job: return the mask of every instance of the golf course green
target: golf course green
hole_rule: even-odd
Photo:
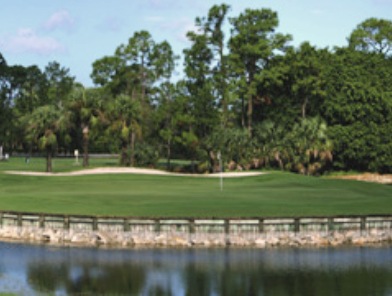
[[[155,217],[278,217],[392,214],[392,186],[354,181],[304,176],[290,173],[272,172],[257,176],[230,178],[224,178],[222,192],[219,178],[208,178],[185,176],[168,176],[125,174],[112,174],[69,176],[35,176],[13,175],[3,172],[14,167],[18,170],[29,166],[21,164],[21,160],[14,161],[14,163],[0,164],[0,211],[8,211],[109,216]],[[62,171],[69,171],[69,160],[63,164]],[[99,164],[112,163],[101,160]]]

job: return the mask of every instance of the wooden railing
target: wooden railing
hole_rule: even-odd
[[[224,233],[228,234],[233,233],[259,233],[282,232],[320,232],[343,231],[369,231],[373,229],[382,230],[392,230],[392,215],[362,216],[309,217],[299,217],[265,218],[261,217],[253,218],[155,218],[87,216],[26,213],[0,211],[0,227],[7,226],[30,227],[49,229],[73,229],[91,231],[112,231],[135,232],[144,232],[167,233],[171,232],[192,233]]]

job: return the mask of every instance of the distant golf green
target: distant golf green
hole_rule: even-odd
[[[195,177],[118,174],[78,176],[32,176],[10,175],[1,172],[11,169],[11,164],[4,165],[0,163],[0,210],[11,211],[110,216],[155,217],[248,217],[313,216],[351,215],[368,214],[392,214],[392,186],[353,181],[308,177],[289,173],[273,172],[260,176],[233,178],[225,178],[223,191],[220,190],[219,178],[199,178]]]

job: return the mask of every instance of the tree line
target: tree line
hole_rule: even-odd
[[[76,82],[69,69],[51,61],[42,72],[37,66],[9,65],[0,53],[0,145],[7,151],[22,151],[29,154],[44,151],[48,160],[47,170],[51,171],[51,156],[59,152],[70,153],[76,149],[83,151],[83,165],[88,166],[88,151],[118,153],[120,164],[126,166],[155,166],[159,158],[166,158],[170,170],[172,158],[186,158],[195,164],[186,169],[202,172],[219,170],[219,157],[223,160],[226,169],[278,168],[307,174],[318,174],[331,170],[353,170],[392,173],[392,21],[370,18],[359,24],[348,37],[347,46],[321,49],[306,42],[296,47],[290,45],[291,35],[278,32],[279,19],[276,12],[269,9],[247,9],[235,17],[229,17],[230,7],[225,4],[212,6],[206,16],[195,18],[196,30],[186,34],[191,45],[183,51],[183,78],[177,81],[172,78],[180,59],[167,41],[156,42],[148,31],[136,31],[126,43],[117,46],[112,54],[98,59],[93,63],[91,77],[96,87],[87,88]],[[230,35],[225,34],[229,25]]]

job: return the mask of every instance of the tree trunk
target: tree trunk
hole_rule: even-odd
[[[120,163],[121,166],[129,166],[129,159],[128,152],[127,154],[128,149],[127,145],[123,142],[121,150]]]
[[[227,85],[225,80],[226,76],[226,66],[224,56],[224,46],[222,42],[219,47],[220,65],[220,81],[220,87],[222,98],[221,97],[222,103],[223,123],[223,127],[226,127],[228,122],[228,102]]]
[[[168,139],[167,146],[167,170],[170,171],[171,167],[171,141],[172,140]]]
[[[248,128],[249,136],[252,137],[252,126],[253,108],[253,96],[251,95],[249,95],[248,102],[248,114],[247,112],[248,118]]]
[[[211,150],[210,150],[206,152],[208,152],[208,153],[210,165],[210,173],[214,173],[217,172],[216,167],[216,157],[213,151]]]
[[[46,166],[46,172],[52,172],[52,153],[50,149],[47,149]]]
[[[244,99],[242,96],[241,103],[241,124],[243,129],[245,129],[246,125],[245,120],[245,104]]]
[[[87,126],[86,125],[83,129],[83,167],[85,167],[89,166],[89,157],[88,153],[89,139],[89,127]]]
[[[131,139],[130,156],[130,164],[133,168],[135,165],[135,145],[136,135],[134,131],[132,129],[131,135]]]
[[[306,109],[308,102],[308,98],[306,97],[303,102],[302,107],[301,105],[302,117],[304,120],[306,117]]]

